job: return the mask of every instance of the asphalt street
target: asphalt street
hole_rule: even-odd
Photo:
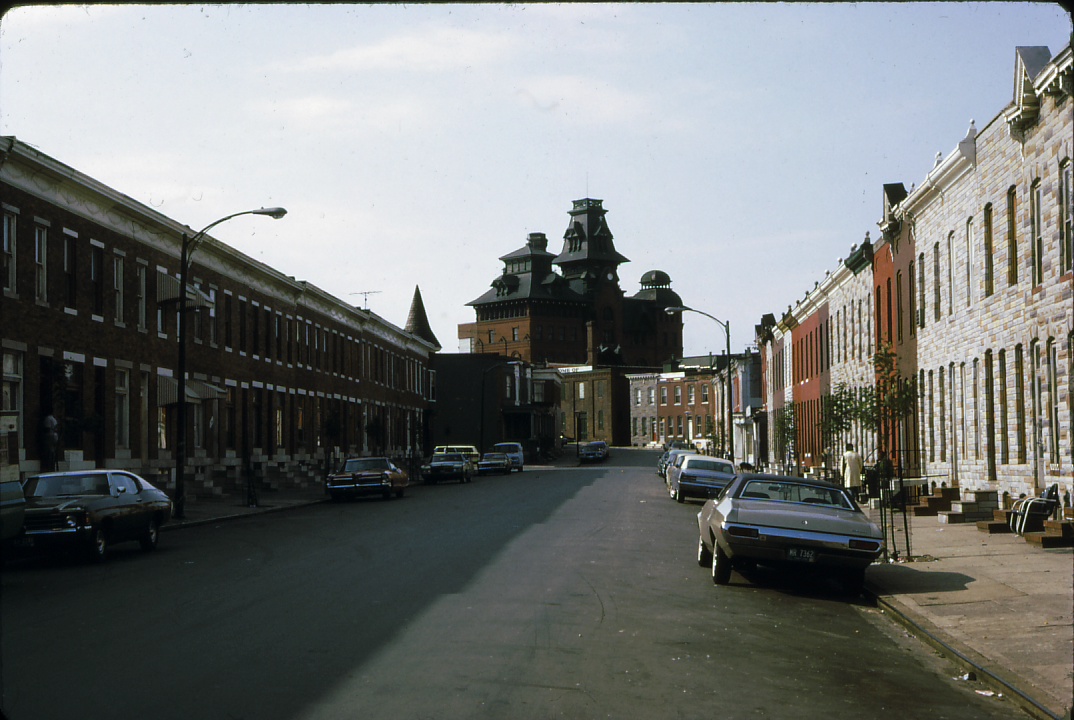
[[[156,553],[142,553],[136,544],[115,547],[109,562],[99,567],[68,559],[8,563],[0,576],[0,676],[4,711],[11,720],[66,718],[250,718],[283,720],[469,718],[804,718],[995,719],[1025,717],[1014,707],[986,698],[951,667],[860,598],[848,598],[826,581],[802,582],[764,571],[717,589],[695,559],[697,504],[677,504],[666,495],[651,452],[617,451],[606,465],[550,468],[459,484],[414,487],[403,499],[329,503],[166,533]]]

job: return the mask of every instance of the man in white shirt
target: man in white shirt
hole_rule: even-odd
[[[855,451],[853,444],[848,444],[846,451],[843,456],[842,473],[844,481],[844,485],[857,497],[861,490],[862,480],[863,461],[861,455]]]

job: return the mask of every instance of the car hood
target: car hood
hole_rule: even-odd
[[[102,496],[64,496],[62,497],[27,497],[25,506],[27,512],[65,512],[76,509],[87,508],[97,504],[102,500],[109,499]]]
[[[851,535],[882,540],[883,536],[879,527],[860,512],[834,509],[819,509],[814,505],[795,503],[774,503],[739,499],[727,518],[727,522],[791,529],[807,529],[811,531],[842,535]]]

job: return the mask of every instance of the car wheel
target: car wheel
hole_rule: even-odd
[[[714,549],[712,555],[711,569],[713,583],[717,585],[725,585],[729,583],[732,569],[730,560],[726,554],[718,544],[714,540]]]
[[[395,491],[395,494],[396,498],[400,499],[404,497],[405,493],[405,488],[400,488]]]
[[[97,527],[93,533],[89,547],[89,554],[92,561],[99,562],[103,562],[107,559],[108,549],[108,541],[107,536],[103,528]]]
[[[156,548],[159,540],[159,533],[160,529],[158,519],[154,517],[150,519],[149,523],[144,534],[139,540],[142,550],[147,551],[151,551]]]
[[[679,503],[684,503],[685,497],[681,490],[681,485],[675,489],[674,494],[674,499]]]
[[[699,567],[708,567],[712,559],[710,551],[706,547],[700,534],[698,536],[697,559]]]

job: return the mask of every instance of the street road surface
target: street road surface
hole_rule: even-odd
[[[1013,705],[975,693],[982,687],[953,678],[958,672],[861,599],[848,598],[826,582],[801,585],[767,572],[717,589],[695,559],[697,503],[675,504],[655,473],[655,452],[616,449],[606,465],[538,469],[461,484],[413,487],[404,500],[367,500],[310,507],[163,533],[158,552],[143,554],[135,543],[117,547],[102,567],[69,560],[7,563],[0,575],[3,709],[10,720],[101,719],[399,720],[648,718],[1001,719],[1025,718]]]

